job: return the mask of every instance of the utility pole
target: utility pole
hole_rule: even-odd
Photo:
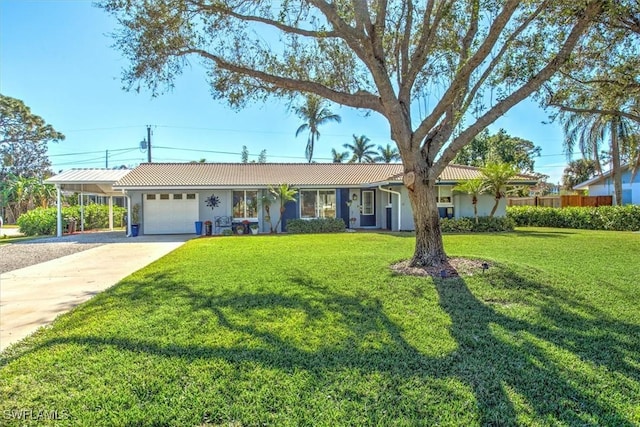
[[[151,126],[149,125],[147,125],[147,142],[148,158],[148,162],[151,163],[152,162],[151,151]]]
[[[107,148],[105,156],[105,168],[108,169],[108,159],[109,151]]]

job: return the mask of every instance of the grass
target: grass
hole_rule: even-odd
[[[640,302],[637,297],[639,280],[640,234],[548,229],[521,229],[514,233],[444,236],[448,255],[488,259],[492,265],[488,272],[446,280],[392,275],[388,265],[412,254],[414,236],[368,233],[214,238],[195,240],[142,270],[2,354],[0,361],[0,414],[7,425],[36,424],[36,411],[19,421],[20,410],[57,411],[55,425],[267,425],[292,426],[379,425],[640,425]]]

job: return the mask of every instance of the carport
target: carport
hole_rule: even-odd
[[[123,196],[122,191],[113,190],[113,185],[119,180],[130,172],[130,170],[98,169],[70,169],[45,180],[45,184],[55,184],[57,191],[57,237],[62,236],[62,205],[61,198],[62,192],[75,192],[80,194],[80,210],[81,214],[80,223],[80,230],[84,232],[84,195],[90,195],[105,196],[109,198],[109,229],[113,231],[113,196]]]

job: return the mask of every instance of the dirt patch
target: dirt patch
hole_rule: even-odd
[[[490,266],[491,264],[483,260],[471,259],[456,257],[450,257],[442,267],[409,267],[409,260],[402,261],[395,264],[391,265],[391,269],[396,273],[404,275],[421,276],[428,276],[441,279],[444,271],[444,278],[454,278],[463,275],[471,275],[483,272],[483,265]]]

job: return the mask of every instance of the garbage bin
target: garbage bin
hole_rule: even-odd
[[[208,236],[212,235],[212,223],[209,221],[208,220],[205,224],[205,234]]]
[[[195,221],[195,232],[198,236],[202,235],[202,230],[203,222],[201,221]]]

